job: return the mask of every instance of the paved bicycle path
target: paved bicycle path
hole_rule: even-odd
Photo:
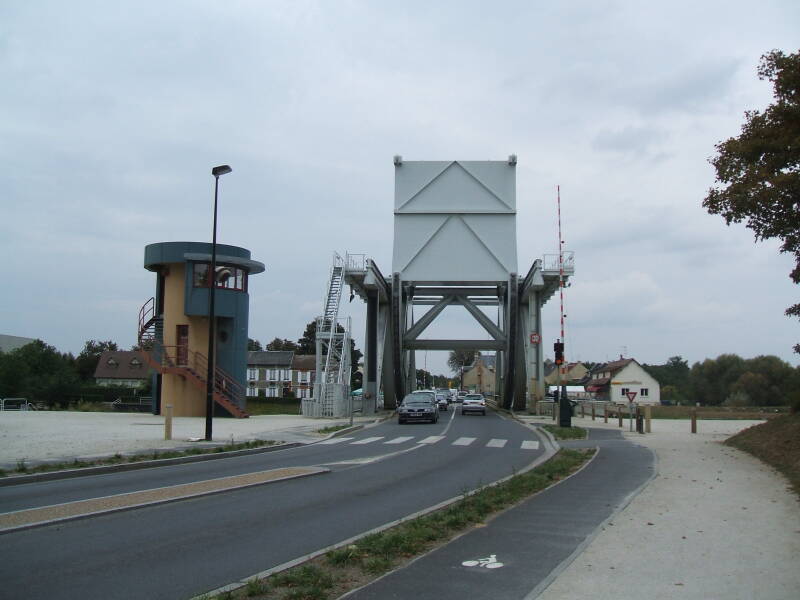
[[[590,429],[589,440],[580,442],[561,442],[562,447],[598,447],[599,451],[592,461],[572,477],[536,495],[459,538],[345,597],[352,600],[425,599],[452,600],[495,600],[499,598],[510,600],[534,597],[552,581],[590,541],[603,523],[623,508],[655,475],[657,465],[654,451],[627,441],[616,430]],[[502,567],[486,568],[497,563],[502,563]],[[479,565],[464,566],[464,561],[474,565],[477,560]]]

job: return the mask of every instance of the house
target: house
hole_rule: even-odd
[[[608,401],[618,404],[631,401],[641,404],[660,405],[660,386],[657,380],[647,373],[641,365],[634,359],[620,357],[617,361],[609,362],[595,369],[591,378],[586,384],[586,391],[594,394],[596,399]]]
[[[247,377],[246,396],[253,397],[283,398],[289,396],[292,389],[292,364],[294,353],[290,351],[249,351],[247,361]]]
[[[100,357],[94,375],[96,384],[102,386],[122,386],[134,388],[144,385],[150,376],[148,370],[144,356],[139,351],[104,351]]]
[[[472,365],[464,368],[463,377],[463,388],[472,391],[480,393],[487,397],[492,397],[495,395],[496,379],[496,355],[487,355],[477,354]]]
[[[291,380],[292,390],[296,398],[307,399],[313,397],[313,387],[316,376],[316,355],[294,355],[291,364]]]
[[[577,383],[583,380],[589,371],[582,362],[573,362],[563,365],[563,372],[561,376],[561,382],[566,383],[573,382]],[[558,377],[559,373],[556,365],[553,363],[550,365],[545,365],[545,376],[544,380],[547,385],[556,385],[559,381]]]

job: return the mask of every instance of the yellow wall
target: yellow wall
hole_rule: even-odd
[[[185,263],[169,264],[169,272],[165,278],[164,311],[164,346],[171,347],[170,354],[174,355],[174,348],[177,344],[176,333],[176,325],[188,324],[190,359],[192,352],[198,352],[205,356],[208,349],[208,319],[204,317],[186,316],[184,312],[185,300]],[[162,410],[168,404],[172,404],[174,416],[206,416],[206,392],[184,378],[174,374],[164,374],[162,381]]]

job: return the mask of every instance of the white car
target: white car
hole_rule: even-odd
[[[461,410],[461,414],[464,415],[468,413],[478,413],[485,416],[486,412],[486,405],[485,400],[482,394],[476,394],[466,394],[463,398]]]

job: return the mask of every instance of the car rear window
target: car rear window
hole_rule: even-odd
[[[483,398],[479,395],[475,395],[469,394],[465,396],[465,399],[474,400],[480,400]]]

